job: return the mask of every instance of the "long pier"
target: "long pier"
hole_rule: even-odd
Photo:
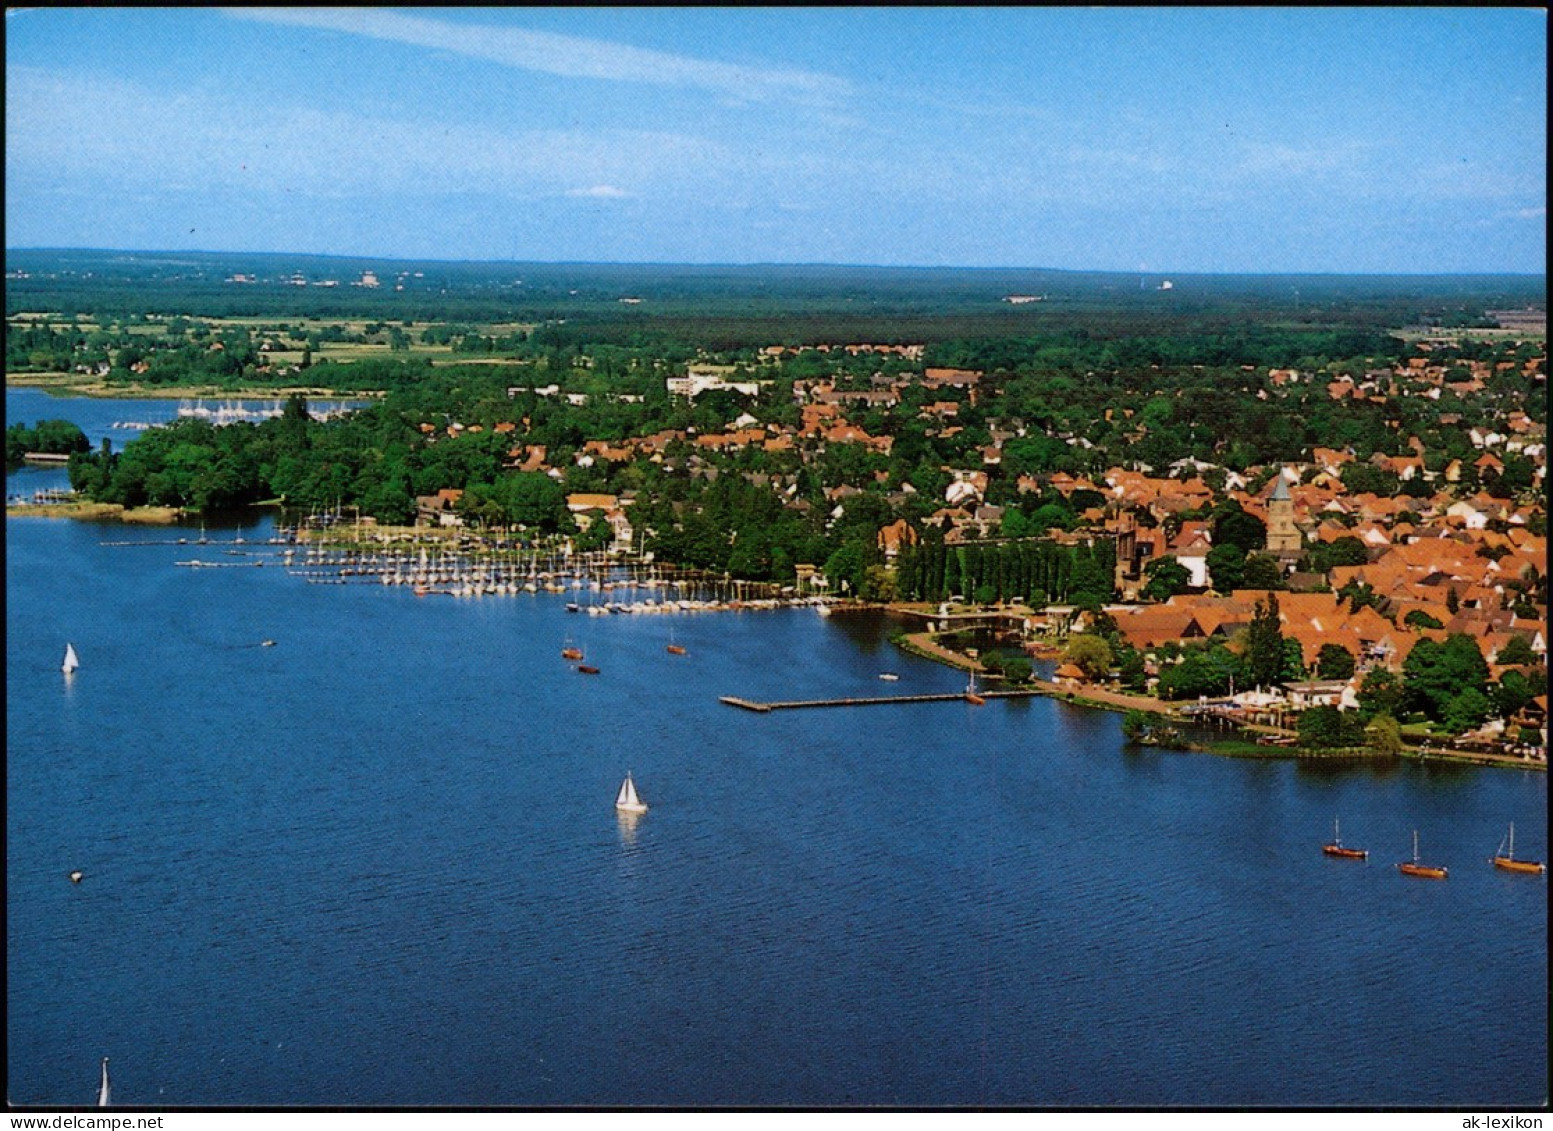
[[[877,697],[857,697],[792,701],[766,702],[754,701],[735,696],[720,696],[719,701],[725,704],[760,713],[789,709],[829,707],[842,707],[933,702],[966,701],[966,692],[953,692]],[[1015,690],[978,691],[977,695],[984,699],[1003,698],[1022,698],[1053,693],[1045,687]]]

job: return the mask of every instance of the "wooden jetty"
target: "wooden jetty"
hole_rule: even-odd
[[[842,707],[933,702],[965,702],[964,691],[953,692],[879,697],[856,697],[795,701],[759,702],[735,696],[719,696],[720,702],[754,712],[767,713],[776,710],[828,707]],[[1027,689],[978,692],[985,698],[1022,698],[1053,693],[1044,687]]]

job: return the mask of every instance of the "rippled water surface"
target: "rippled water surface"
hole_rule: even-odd
[[[1519,854],[1547,859],[1545,774],[1474,768],[1360,768],[1227,760],[1126,746],[1116,717],[1043,699],[751,713],[719,704],[719,694],[774,699],[958,690],[960,676],[894,650],[885,619],[786,611],[646,617],[567,615],[560,595],[450,599],[372,585],[312,586],[280,569],[178,570],[188,546],[105,547],[124,527],[14,518],[7,523],[8,1093],[13,1104],[90,1104],[100,1056],[112,1057],[116,1100],[127,1105],[1532,1105],[1547,1097],[1547,880],[1499,873],[1486,862],[1513,819]],[[1452,867],[1443,884],[1400,877],[1414,827],[1426,857]],[[634,822],[617,818],[611,801],[627,769],[652,809]],[[1334,814],[1368,864],[1324,859]],[[602,672],[581,677],[558,654],[569,637]],[[84,665],[68,683],[58,669],[68,639]],[[688,655],[666,654],[669,627]]]

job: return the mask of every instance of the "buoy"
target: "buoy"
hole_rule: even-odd
[[[84,874],[81,870],[77,869],[70,872],[69,877],[72,883],[80,883]]]

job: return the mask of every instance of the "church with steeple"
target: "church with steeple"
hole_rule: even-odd
[[[1284,564],[1290,564],[1302,556],[1304,551],[1304,538],[1294,519],[1294,504],[1286,478],[1281,471],[1277,475],[1273,490],[1267,500],[1268,515],[1265,548],[1267,553],[1276,557]]]

